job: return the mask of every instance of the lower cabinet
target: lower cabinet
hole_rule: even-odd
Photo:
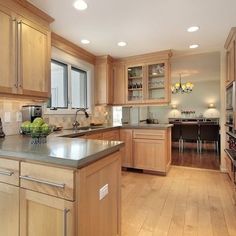
[[[16,187],[8,184],[2,183],[0,183],[0,235],[5,236],[18,236],[19,234],[19,187]]]
[[[132,145],[132,140],[133,130],[131,129],[120,129],[120,140],[124,142],[125,144],[125,145],[122,151],[122,166],[125,167],[133,167],[133,162],[132,149],[133,143]]]
[[[122,166],[127,167],[141,169],[147,171],[153,171],[160,172],[164,174],[168,172],[171,162],[171,128],[161,130],[153,129],[120,129],[120,140],[125,142],[125,146],[122,152]]]
[[[120,228],[121,221],[120,220],[120,184],[121,172],[120,153],[116,152],[101,160],[97,163],[94,163],[84,168],[79,171],[79,180],[78,185],[80,189],[79,191],[78,222],[79,220],[78,234],[76,235],[87,236],[116,236],[121,235]]]
[[[165,144],[164,140],[156,140],[138,139],[134,139],[133,142],[133,153],[135,158],[134,159],[134,167],[146,170],[150,170],[164,172],[166,171],[166,158],[165,160],[166,153],[165,148]]]
[[[74,203],[69,201],[44,194],[36,192],[29,190],[21,189],[20,192],[20,236],[54,236],[75,236],[75,230],[74,219],[75,221],[74,212]]]

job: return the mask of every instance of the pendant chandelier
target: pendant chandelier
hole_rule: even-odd
[[[193,89],[194,86],[193,83],[189,82],[185,83],[182,83],[181,76],[181,74],[179,74],[180,78],[178,83],[175,83],[175,84],[171,86],[172,94],[185,93],[191,93]]]

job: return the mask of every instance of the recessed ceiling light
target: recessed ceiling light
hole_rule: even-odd
[[[188,28],[187,31],[190,32],[195,32],[199,30],[199,27],[197,26],[192,26]]]
[[[83,44],[89,44],[90,42],[90,41],[86,39],[82,39],[81,42]]]
[[[192,44],[194,45],[190,45],[189,48],[192,49],[198,48],[200,46],[197,44]]]
[[[76,0],[78,1],[74,2],[74,6],[76,9],[81,11],[87,9],[87,7],[88,7],[86,2],[83,0]]]
[[[127,45],[127,43],[122,41],[118,43],[118,46],[123,47]]]

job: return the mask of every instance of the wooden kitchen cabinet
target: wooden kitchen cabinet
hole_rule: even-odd
[[[98,132],[100,133],[95,133],[86,135],[86,138],[90,139],[101,140],[103,139],[103,137],[102,133]]]
[[[137,168],[145,170],[150,170],[164,172],[166,171],[165,154],[166,156],[165,149],[165,145],[164,140],[156,140],[138,139],[134,139],[133,142],[133,147],[134,163],[134,167]]]
[[[21,189],[20,192],[20,236],[41,236],[45,235],[68,236],[75,236],[75,212],[74,203],[63,199],[61,199],[25,189]]]
[[[1,54],[0,73],[0,93],[12,93],[16,92],[15,89],[14,72],[15,72],[14,68],[15,64],[14,57],[16,56],[14,55],[15,49],[14,51],[15,46],[14,37],[15,37],[14,32],[14,25],[13,16],[12,12],[8,9],[0,5],[0,28],[2,32],[1,34],[0,32],[0,50]]]
[[[24,96],[35,98],[45,98],[49,97],[50,85],[49,81],[50,77],[50,65],[51,35],[49,25],[53,20],[53,19],[38,9],[37,9],[29,3],[24,3],[20,1],[14,1],[10,0],[8,1],[0,1],[0,28],[4,33],[0,34],[0,49],[2,62],[0,66],[0,93],[10,95],[21,97]],[[34,13],[32,13],[32,8]]]
[[[112,62],[112,58],[109,56],[102,56],[96,58],[95,71],[95,104],[98,105],[109,105],[113,103],[113,75]]]
[[[24,19],[20,19],[18,22],[18,32],[19,36],[18,49],[19,58],[18,62],[19,68],[19,83],[18,85],[21,93],[25,95],[41,97],[48,97],[49,93],[50,63],[50,49],[51,45],[50,36],[50,32],[44,28]]]
[[[126,68],[126,102],[129,104],[153,104],[151,103],[157,104],[170,103],[170,83],[169,60],[161,60],[163,61],[158,61],[151,63],[140,64],[132,65],[128,65]]]
[[[79,180],[78,184],[80,193],[79,194],[79,209],[78,214],[79,220],[78,235],[85,236],[116,236],[121,235],[120,228],[121,224],[120,219],[120,185],[121,173],[120,152],[115,152],[117,153],[112,154],[96,163],[84,168],[79,171]]]
[[[122,151],[122,166],[125,167],[133,167],[134,165],[133,160],[133,156],[132,154],[133,150],[132,146],[133,147],[132,139],[133,131],[132,129],[120,129],[120,141],[123,141],[125,144]]]
[[[6,236],[18,236],[19,234],[19,187],[18,187],[3,183],[0,183],[0,234]]]
[[[163,174],[167,174],[171,164],[171,128],[167,128],[162,130],[150,129],[120,129],[120,140],[124,142],[125,146],[122,150],[122,167],[131,168],[141,169],[144,171],[149,171]]]
[[[233,81],[235,81],[236,79],[236,50],[235,46],[236,48],[235,42],[236,44],[236,27],[232,28],[229,34],[225,44],[225,48],[227,52],[226,53],[226,66],[227,70],[226,79],[226,86]]]
[[[122,62],[115,62],[117,63],[113,63],[113,78],[114,94],[113,105],[121,105],[125,104],[125,64]]]
[[[103,140],[114,141],[119,141],[120,137],[119,136],[119,131],[117,128],[116,130],[112,130],[104,132],[103,133]]]

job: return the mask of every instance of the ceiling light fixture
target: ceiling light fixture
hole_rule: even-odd
[[[181,74],[179,74],[180,78],[178,83],[175,83],[172,87],[171,85],[172,94],[185,93],[191,93],[193,89],[194,85],[190,82],[184,83],[183,85],[181,78]]]
[[[192,44],[194,45],[190,45],[189,48],[192,49],[198,48],[200,46],[197,44]]]
[[[90,42],[90,41],[86,39],[82,39],[81,42],[83,44],[89,44]]]
[[[83,0],[76,0],[78,1],[74,2],[74,7],[78,10],[83,11],[84,10],[88,8],[86,7],[88,7],[86,2]]]
[[[123,47],[127,45],[127,43],[122,41],[118,43],[118,46]]]
[[[199,30],[199,27],[197,26],[192,26],[188,28],[187,31],[190,32],[195,32]]]

